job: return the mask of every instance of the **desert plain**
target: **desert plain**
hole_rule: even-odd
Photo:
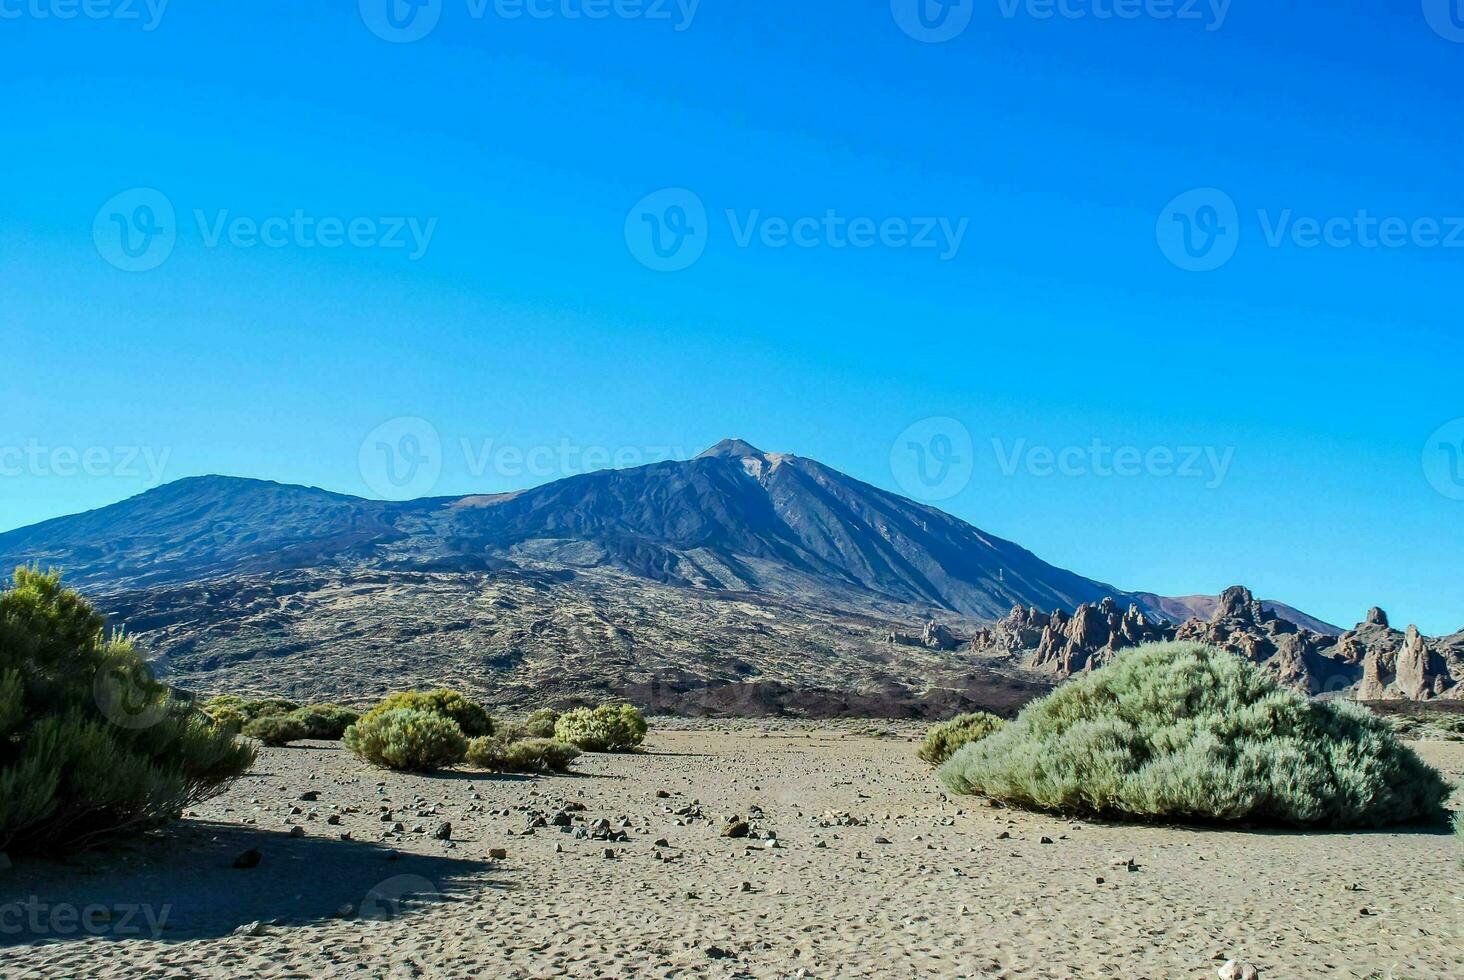
[[[533,777],[459,771],[422,776],[371,769],[336,743],[312,742],[263,751],[252,772],[163,832],[61,861],[17,860],[0,873],[0,977],[733,977],[1212,978],[1229,958],[1255,965],[1261,978],[1454,978],[1464,969],[1464,856],[1456,838],[1435,827],[1341,834],[1106,823],[1035,814],[945,794],[915,752],[918,728],[875,722],[656,722],[642,753],[581,756],[574,775]],[[1464,742],[1421,741],[1414,748],[1457,785],[1464,777]]]

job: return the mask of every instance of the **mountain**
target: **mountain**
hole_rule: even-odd
[[[1051,682],[982,661],[959,643],[932,649],[903,642],[934,619],[951,627],[924,635],[965,636],[1014,607],[1072,608],[1109,597],[1163,619],[1185,601],[1123,591],[1047,563],[1028,551],[935,509],[858,481],[813,460],[725,440],[693,459],[580,475],[515,493],[386,502],[263,481],[213,476],[181,480],[109,507],[0,534],[0,564],[57,566],[160,658],[160,665],[181,687],[364,697],[409,684],[451,681],[505,703],[629,692],[664,710],[760,712],[766,710],[895,713],[1009,704]]]
[[[218,576],[349,565],[448,572],[482,572],[526,561],[572,567],[611,567],[651,581],[685,587],[926,605],[973,617],[998,617],[1015,603],[1066,607],[1123,592],[1044,562],[1028,551],[937,510],[857,481],[811,459],[761,452],[740,440],[726,440],[693,459],[577,476],[514,494],[389,503],[261,481],[211,477],[183,480],[100,510],[0,535],[0,563],[36,562],[63,567],[74,584],[110,588],[176,584]]]

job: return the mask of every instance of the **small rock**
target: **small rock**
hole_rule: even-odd
[[[298,800],[305,802],[311,802],[318,801],[320,795],[318,791],[310,790],[299,795]]]
[[[254,921],[240,926],[235,929],[232,935],[255,937],[267,934],[268,927],[266,923],[262,921]]]
[[[745,881],[740,884],[739,889],[740,892],[747,893],[753,891],[753,885],[749,882]]]
[[[744,838],[748,836],[750,830],[750,826],[746,821],[738,819],[733,819],[725,826],[721,832],[721,836],[729,838]]]
[[[1053,839],[1043,835],[1040,839],[1040,844],[1046,845],[1050,845],[1054,843]]]
[[[495,860],[506,860],[508,856],[507,850],[503,848],[491,848],[489,851],[489,858]]]
[[[338,814],[329,814],[326,819],[326,823],[329,825],[336,826],[341,824],[341,816]]]
[[[602,853],[602,857],[605,859],[614,859],[616,855],[614,848],[605,848]]]
[[[434,839],[447,841],[452,839],[452,823],[444,821],[436,827],[432,835]]]
[[[723,948],[713,945],[709,945],[702,950],[709,959],[718,959],[729,958],[732,954]]]
[[[251,869],[257,867],[262,860],[262,853],[256,849],[249,849],[237,856],[234,860],[232,866],[237,869]]]
[[[292,838],[302,838],[306,835],[303,827],[295,826],[291,828],[288,836]]]
[[[1218,974],[1219,980],[1258,980],[1259,972],[1256,967],[1250,964],[1231,959],[1219,968]]]

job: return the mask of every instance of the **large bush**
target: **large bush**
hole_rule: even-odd
[[[1439,821],[1448,788],[1441,777],[1396,739],[1388,724],[1362,708],[1343,702],[1315,702],[1280,687],[1239,656],[1196,643],[1163,643],[1137,648],[1096,672],[1071,681],[1030,707],[1001,731],[959,750],[937,771],[941,782],[953,792],[984,795],[1013,804],[1049,811],[1122,818],[1252,822],[1296,826],[1367,827],[1419,820]]]
[[[57,852],[82,847],[113,835],[147,829],[178,815],[180,811],[219,792],[253,763],[255,751],[158,681],[127,639],[103,636],[104,619],[77,593],[62,586],[59,575],[24,569],[16,571],[13,588],[0,593],[0,850]]]
[[[575,758],[580,755],[580,749],[561,740],[529,737],[512,742],[496,736],[475,738],[468,745],[466,760],[471,766],[492,771],[537,773],[544,772],[566,772]]]
[[[1000,717],[986,712],[976,712],[958,716],[929,730],[917,752],[919,758],[931,765],[940,765],[957,750],[966,744],[982,739],[1000,729],[1004,723]]]
[[[556,738],[590,752],[623,752],[632,750],[643,742],[648,730],[647,724],[640,711],[627,703],[618,706],[604,705],[593,709],[581,708],[566,712],[557,719],[554,733]]]
[[[453,690],[441,689],[432,691],[399,692],[390,695],[368,712],[366,716],[379,715],[401,709],[424,711],[442,716],[455,722],[463,734],[469,737],[487,736],[494,734],[494,724],[485,706]]]
[[[523,727],[529,737],[546,738],[553,738],[557,722],[560,716],[559,712],[552,709],[545,708],[536,710],[530,714],[524,722]]]
[[[241,731],[245,736],[256,739],[268,746],[280,747],[296,741],[310,737],[308,728],[304,722],[292,714],[268,714],[256,718],[246,723]]]
[[[360,714],[352,709],[332,703],[306,705],[290,713],[289,717],[299,721],[305,729],[305,738],[320,740],[338,741],[342,738],[346,729],[359,720]]]
[[[425,772],[457,765],[464,760],[467,743],[462,731],[455,721],[436,713],[410,708],[397,708],[381,712],[374,710],[363,716],[344,733],[344,745],[359,757],[377,766],[397,770]]]

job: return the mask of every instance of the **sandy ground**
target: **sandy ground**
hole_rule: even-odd
[[[1102,825],[1023,813],[943,796],[905,737],[742,727],[735,731],[654,732],[643,755],[582,757],[578,777],[520,778],[461,773],[424,777],[378,773],[324,742],[264,752],[253,773],[167,834],[59,864],[25,861],[0,872],[0,975],[4,977],[406,977],[675,976],[1212,978],[1228,956],[1254,962],[1263,977],[1458,978],[1464,961],[1464,870],[1457,840],[1437,832],[1302,834]],[[1464,776],[1464,743],[1424,743],[1419,750],[1457,782]],[[756,815],[752,838],[730,839],[719,834],[727,817]],[[625,842],[580,836],[603,818]],[[251,848],[262,854],[257,868],[236,870],[233,859]],[[530,825],[570,811],[571,829]],[[448,820],[451,841],[432,836]]]

